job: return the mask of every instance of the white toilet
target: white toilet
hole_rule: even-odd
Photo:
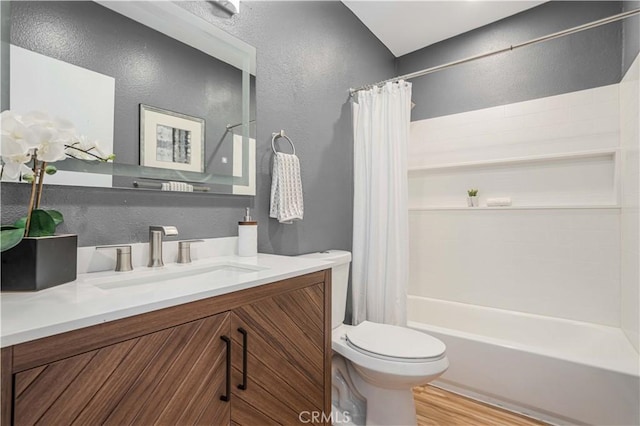
[[[332,363],[332,396],[334,424],[343,423],[374,425],[416,425],[416,415],[412,387],[428,383],[445,372],[449,365],[445,352],[446,347],[440,340],[423,333],[403,327],[374,323],[365,321],[356,326],[343,324],[346,305],[349,268],[352,253],[345,251],[331,250],[325,252],[302,255],[332,262],[332,348],[334,352]]]

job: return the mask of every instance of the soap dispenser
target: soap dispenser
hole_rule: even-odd
[[[243,221],[238,222],[238,255],[246,257],[255,256],[257,255],[257,221],[253,221],[250,214],[250,208],[246,207],[246,214]]]

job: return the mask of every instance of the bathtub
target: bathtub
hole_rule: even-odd
[[[408,296],[408,326],[441,339],[446,345],[451,368],[434,384],[449,390],[516,411],[555,424],[640,425],[640,403],[639,356],[620,329],[612,327],[415,296]]]

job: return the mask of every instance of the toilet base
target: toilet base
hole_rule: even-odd
[[[368,383],[358,374],[350,363],[347,363],[351,378],[359,392],[366,398],[366,426],[413,426],[417,425],[417,420],[414,397],[411,389],[387,389],[374,386]]]
[[[333,424],[337,424],[361,426],[366,426],[366,399],[359,393],[351,379],[346,360],[339,355],[334,354],[332,358],[332,418]]]
[[[425,384],[436,378],[446,371],[449,365],[448,359],[444,355],[423,361],[406,360],[402,358],[384,359],[355,349],[347,342],[346,333],[353,327],[343,324],[332,330],[332,348],[334,352],[332,363],[335,372],[340,371],[340,375],[333,374],[334,402],[345,411],[359,411],[366,420],[366,425],[386,425],[401,426],[417,424],[415,405],[412,389],[416,386]]]

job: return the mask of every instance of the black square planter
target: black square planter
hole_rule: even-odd
[[[26,237],[16,246],[6,251],[1,254],[1,291],[36,291],[62,284],[75,280],[77,275],[77,235],[70,234],[68,235],[58,235],[47,237]]]

